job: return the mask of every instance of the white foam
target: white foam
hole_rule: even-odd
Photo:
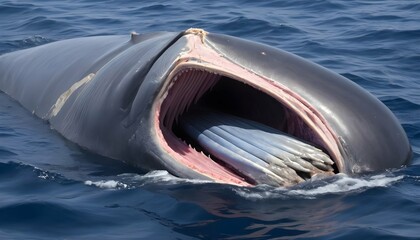
[[[144,175],[137,175],[138,177],[145,178],[160,178],[168,180],[170,180],[177,177],[175,177],[168,172],[164,170],[154,170],[156,171],[151,171],[147,173]]]
[[[259,186],[254,189],[252,188],[244,188],[238,189],[234,188],[233,191],[240,196],[249,200],[257,200],[266,199],[279,198],[284,197],[284,188],[278,189],[280,188],[276,189],[271,188],[271,190],[269,186]],[[278,191],[280,190],[281,192]]]
[[[46,172],[41,172],[39,176],[38,177],[42,179],[46,180],[50,177],[49,176]]]
[[[92,181],[88,180],[84,182],[86,185],[99,187],[100,188],[111,189],[115,189],[128,188],[128,185],[114,180],[106,180],[108,181],[103,180],[97,181]]]
[[[199,184],[207,183],[211,183],[212,181],[199,180],[193,179],[184,179],[176,177],[172,175],[166,171],[162,170],[155,170],[157,171],[152,171],[144,175],[135,174],[131,173],[120,174],[116,176],[113,180],[100,180],[96,181],[88,180],[83,183],[90,186],[94,186],[105,189],[130,189],[140,187],[149,184],[164,184],[169,185],[182,183]]]
[[[47,172],[49,171],[45,171],[37,167],[29,165],[26,165],[26,166],[30,166],[33,167],[35,172],[38,172],[38,177],[45,180],[53,180],[55,179],[55,175],[52,173]],[[25,165],[26,164],[21,164],[24,165],[25,167]]]
[[[208,183],[212,183],[213,181],[206,180],[190,179],[179,178],[175,176],[164,170],[158,170],[154,171],[151,171],[144,175],[137,175],[137,179],[140,180],[147,180],[147,182],[158,183],[172,183],[170,184],[177,183],[188,183],[197,184]]]
[[[362,191],[370,188],[381,187],[386,187],[404,178],[403,176],[391,176],[382,174],[364,178],[353,178],[343,174],[338,174],[334,176],[334,180],[325,183],[319,182],[308,183],[301,186],[297,186],[298,189],[274,188],[267,186],[258,186],[250,189],[246,188],[234,189],[237,194],[247,199],[254,200],[276,198],[286,198],[292,196],[300,196],[306,198],[313,198],[319,195],[351,192],[356,191]],[[308,184],[315,184],[318,186],[310,187],[308,188]]]
[[[367,189],[365,188],[384,187],[388,186],[391,184],[402,179],[404,176],[394,176],[392,177],[381,174],[382,175],[376,175],[366,179],[360,178],[352,178],[345,175],[341,175],[337,180],[326,185],[311,189],[306,190],[302,189],[292,190],[288,192],[289,194],[306,195],[318,195],[332,193],[340,193],[353,191]]]

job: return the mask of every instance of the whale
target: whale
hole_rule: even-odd
[[[328,176],[339,173],[354,175],[383,171],[408,165],[413,155],[407,135],[396,117],[380,100],[352,81],[317,64],[291,53],[263,44],[235,37],[194,28],[179,32],[158,32],[124,35],[94,36],[63,40],[0,55],[0,90],[19,102],[22,106],[46,122],[66,139],[89,151],[147,170],[165,170],[178,177],[242,186],[253,186],[261,184],[287,187],[318,176]]]

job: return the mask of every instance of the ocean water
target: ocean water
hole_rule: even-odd
[[[263,43],[289,51],[318,63],[350,79],[374,94],[393,111],[408,134],[414,153],[412,165],[399,169],[391,169],[383,173],[354,178],[344,175],[305,183],[289,189],[266,187],[245,188],[176,178],[164,171],[145,172],[117,161],[86,152],[63,138],[5,94],[0,93],[0,239],[420,239],[420,2],[415,0],[355,0],[351,1],[327,0],[266,1],[232,0],[221,2],[199,1],[63,0],[0,0],[0,54],[64,39],[86,36],[138,33],[157,31],[179,31],[194,27],[231,35]]]

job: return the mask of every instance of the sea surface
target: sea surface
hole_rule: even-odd
[[[66,140],[4,93],[0,93],[0,239],[291,239],[420,239],[420,2],[416,0],[351,0],[320,0],[266,1],[244,0],[209,1],[59,0],[0,0],[0,54],[70,38],[100,35],[128,34],[132,32],[180,31],[193,27],[235,36],[263,43],[289,51],[322,65],[354,81],[376,96],[393,111],[408,134],[414,153],[411,165],[377,174],[360,176],[356,178],[343,175],[305,183],[289,189],[263,186],[247,188],[177,178],[164,171],[147,172],[85,151]]]

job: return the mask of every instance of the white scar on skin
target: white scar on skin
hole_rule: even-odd
[[[95,73],[91,73],[79,81],[75,83],[66,91],[62,94],[60,96],[57,100],[55,104],[51,107],[49,115],[50,119],[52,117],[54,117],[59,113],[61,109],[64,105],[68,99],[73,93],[75,91],[82,86],[92,80],[95,75]]]

